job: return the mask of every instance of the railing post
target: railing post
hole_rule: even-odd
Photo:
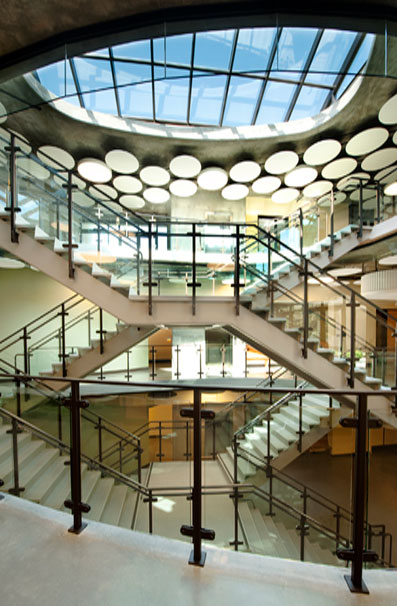
[[[355,377],[354,373],[355,367],[355,337],[356,315],[356,305],[355,292],[353,291],[351,292],[350,307],[351,307],[350,314],[350,368],[349,372],[348,385],[352,388],[354,388]]]
[[[226,374],[225,369],[225,345],[223,344],[220,349],[221,350],[222,358],[222,367],[221,376],[224,377],[225,377]]]
[[[148,282],[143,284],[148,287],[148,314],[152,316],[153,308],[153,298],[152,287],[158,285],[152,281],[152,272],[153,266],[152,255],[153,239],[152,224],[153,223],[149,222],[148,229]]]
[[[244,374],[247,379],[248,376],[248,349],[246,344],[245,347],[245,367]]]
[[[178,344],[175,349],[176,357],[176,369],[175,376],[177,380],[179,378],[181,374],[179,368],[179,354],[181,350]]]
[[[58,439],[61,443],[62,441],[63,436],[62,419],[62,403],[60,400],[58,403],[57,417],[58,431]],[[61,449],[60,454],[62,454],[62,450]]]
[[[238,547],[244,543],[239,540],[239,500],[240,496],[238,488],[239,481],[238,476],[238,446],[239,444],[237,435],[234,435],[233,440],[233,450],[234,454],[233,465],[233,482],[234,486],[232,495],[234,507],[234,537],[233,541],[230,541],[229,544],[234,547],[234,551],[238,551]]]
[[[76,187],[72,182],[72,172],[70,169],[68,172],[68,181],[66,186],[67,190],[68,206],[68,242],[63,244],[63,248],[68,248],[68,258],[69,278],[74,278],[75,273],[73,261],[73,249],[78,247],[78,245],[73,243],[73,211],[72,190]]]
[[[269,509],[267,513],[265,515],[272,517],[276,516],[275,515],[273,511],[273,469],[270,464],[268,464],[266,470],[266,476],[268,477],[269,483],[269,490],[268,488],[269,496]]]
[[[5,210],[10,213],[10,228],[11,242],[15,243],[19,243],[19,235],[16,229],[16,213],[22,210],[18,207],[17,192],[17,182],[16,159],[16,153],[18,149],[15,144],[15,135],[11,134],[10,146],[6,146],[5,150],[10,152],[9,161],[9,198],[8,203],[10,204],[6,206]]]
[[[334,253],[334,244],[335,240],[334,227],[334,191],[332,187],[330,198],[331,211],[330,216],[330,245],[328,255],[331,259],[333,257]]]
[[[240,226],[236,224],[236,233],[235,235],[236,239],[235,254],[234,277],[234,289],[235,305],[235,309],[236,315],[239,315],[240,309]]]
[[[304,292],[303,313],[303,340],[302,355],[306,360],[308,356],[308,345],[309,323],[309,313],[308,290],[308,261],[305,257],[304,262],[304,279],[303,288]]]
[[[303,256],[303,247],[304,243],[303,232],[303,212],[301,208],[299,210],[299,234],[300,254],[301,259]]]
[[[65,401],[65,405],[70,406],[70,471],[71,493],[71,499],[67,499],[63,505],[72,510],[73,516],[73,525],[68,531],[76,534],[80,534],[87,524],[82,522],[82,512],[86,513],[90,511],[90,506],[82,502],[81,469],[81,427],[80,410],[87,407],[89,403],[80,400],[80,386],[78,381],[73,381],[71,385],[71,398]]]
[[[380,223],[381,219],[381,196],[382,188],[380,182],[378,182],[376,186],[376,214],[375,221],[376,223]]]
[[[61,352],[59,355],[62,361],[62,376],[65,377],[67,376],[67,371],[66,360],[69,354],[66,354],[66,333],[65,318],[68,314],[65,309],[65,303],[61,303],[61,311],[57,314],[61,316],[61,329],[60,333],[61,343]]]
[[[215,460],[216,458],[216,428],[215,421],[212,421],[212,460]]]
[[[267,237],[267,284],[270,285],[271,279],[271,241],[270,232],[268,232]]]
[[[120,440],[119,443],[119,470],[121,474],[122,472],[122,464],[123,466],[122,457],[122,450],[123,452],[122,440]]]
[[[202,369],[202,347],[200,344],[198,348],[199,358],[199,373],[198,373],[200,380],[204,374],[204,373]]]
[[[362,238],[363,232],[363,181],[361,178],[359,181],[359,227],[358,232],[357,234],[358,238]]]
[[[99,417],[97,426],[98,434],[98,459],[101,464],[103,460],[103,456],[102,437],[102,419],[100,418]]]
[[[299,453],[303,452],[302,451],[302,437],[304,432],[302,430],[302,425],[303,405],[303,397],[302,393],[299,393],[299,428],[297,434],[298,432],[298,444],[297,448]]]
[[[148,501],[149,505],[149,533],[152,534],[153,532],[153,509],[152,504],[153,506],[153,500],[152,489],[149,489],[149,497]]]
[[[159,421],[159,437],[158,435],[159,441],[159,451],[157,454],[158,457],[160,462],[161,462],[163,457],[162,448],[162,423],[163,422]]]
[[[337,513],[333,514],[336,520],[336,527],[335,534],[336,546],[335,550],[339,549],[340,535],[340,526],[341,516],[340,507],[338,504],[336,507],[336,512]]]
[[[155,358],[156,350],[154,346],[151,346],[151,378],[154,382],[155,377],[157,376],[155,370]]]
[[[8,490],[9,493],[15,496],[19,497],[21,492],[23,492],[26,488],[19,486],[19,471],[18,448],[18,433],[19,433],[17,421],[15,418],[12,418],[12,426],[10,430],[6,430],[8,434],[12,433],[12,440],[13,462],[13,470],[14,486]]]
[[[140,438],[138,440],[137,450],[138,474],[138,482],[141,483],[142,477],[142,450]]]
[[[184,455],[186,459],[188,462],[191,455],[191,454],[189,451],[189,421],[186,421],[185,425],[186,433],[186,451]]]
[[[104,336],[105,336],[107,332],[103,327],[103,309],[99,307],[99,321],[100,325],[99,330],[96,331],[97,335],[98,333],[100,337],[100,354],[103,355],[104,353]]]
[[[24,373],[26,374],[30,374],[30,358],[28,348],[28,340],[32,337],[28,336],[27,327],[23,327],[23,346],[24,368]]]
[[[196,261],[196,225],[194,222],[192,225],[192,232],[187,235],[192,235],[192,282],[187,284],[187,286],[192,288],[192,314],[195,315],[196,313],[196,288],[201,286],[201,284],[197,282],[197,275],[196,268],[197,270]]]

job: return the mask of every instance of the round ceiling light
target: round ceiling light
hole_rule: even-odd
[[[361,156],[365,154],[369,154],[383,145],[389,137],[389,133],[386,128],[378,127],[367,129],[357,134],[350,139],[346,145],[346,153],[352,156]]]
[[[73,169],[75,165],[75,161],[71,154],[65,150],[56,146],[44,145],[39,148],[37,152],[37,156],[46,164],[51,167],[57,170],[63,170],[67,169],[69,170]]]
[[[397,196],[397,181],[394,181],[386,186],[384,190],[384,193],[388,196]]]
[[[361,191],[362,199],[363,201],[368,200],[374,198],[376,199],[376,191],[375,189],[367,188],[363,187]],[[353,190],[350,195],[350,199],[354,201],[359,201],[360,199],[360,188]]]
[[[199,175],[197,179],[198,185],[203,189],[207,191],[216,191],[222,189],[227,183],[228,179],[228,175],[226,171],[220,168],[216,167],[210,167],[203,170]]]
[[[332,190],[333,184],[331,181],[325,180],[321,180],[308,185],[303,191],[303,196],[310,198],[317,198],[326,194]]]
[[[386,270],[378,271],[363,275],[361,279],[361,294],[365,297],[370,299],[395,301],[397,297],[397,269],[390,269]]]
[[[197,191],[197,186],[195,182],[185,179],[178,179],[170,184],[170,192],[174,195],[178,197],[182,197],[187,198],[193,196]]]
[[[139,167],[139,162],[137,158],[131,153],[124,150],[116,149],[108,152],[105,157],[105,161],[109,168],[118,173],[125,174],[129,174],[133,173],[137,171]]]
[[[386,102],[382,106],[378,114],[379,120],[382,124],[397,124],[397,94],[396,94]]]
[[[279,188],[281,184],[281,178],[274,176],[263,177],[258,179],[252,183],[252,189],[254,193],[261,194],[269,194],[273,192]]]
[[[37,162],[33,161],[31,158],[23,157],[21,158],[17,158],[17,168],[22,169],[23,173],[22,174],[26,172],[30,175],[40,180],[47,180],[50,176],[50,171]]]
[[[331,206],[331,193],[328,193],[320,198],[318,201],[318,204],[323,207],[326,208]],[[334,193],[334,206],[335,206],[342,203],[346,198],[346,194],[342,192],[338,192]]]
[[[397,131],[396,131],[393,136],[392,140],[395,145],[397,145]]]
[[[339,268],[328,270],[328,273],[335,277],[342,277],[355,276],[358,274],[362,273],[362,272],[361,268],[355,267],[343,267]]]
[[[0,268],[3,269],[20,269],[25,267],[25,264],[19,260],[6,257],[1,257],[0,260]]]
[[[82,207],[90,207],[94,205],[95,201],[84,193],[84,192],[80,191],[77,191],[73,192],[72,197],[73,202]]]
[[[391,166],[385,169],[384,169],[375,175],[374,180],[379,182],[383,184],[391,183],[393,181],[397,179],[397,166]]]
[[[59,173],[59,175],[54,175],[54,180],[60,187],[64,188],[67,186],[68,182],[68,175],[67,173],[61,174],[63,173]],[[82,179],[76,175],[72,174],[72,184],[76,186],[80,190],[84,190],[86,187],[86,182]]]
[[[140,177],[143,182],[147,185],[157,187],[164,186],[169,182],[170,178],[168,171],[163,168],[159,166],[155,166],[151,165],[144,168],[140,171]]]
[[[284,179],[285,183],[288,187],[303,187],[313,182],[316,178],[318,174],[317,170],[314,168],[302,165],[298,166],[287,174]]]
[[[385,168],[390,165],[397,161],[397,148],[384,148],[373,153],[368,156],[363,160],[361,165],[363,170],[370,171],[377,171],[381,169]]]
[[[322,165],[330,162],[339,155],[342,148],[340,142],[334,139],[328,139],[312,144],[306,151],[303,156],[303,160],[307,165],[314,166]]]
[[[135,195],[124,195],[120,197],[120,203],[127,208],[131,210],[139,209],[143,207],[144,207],[145,203],[144,199],[142,197]]]
[[[235,184],[229,185],[224,188],[221,193],[222,197],[227,200],[240,200],[246,197],[249,192],[249,188],[243,184]]]
[[[392,266],[397,265],[397,255],[390,255],[392,256],[383,257],[385,258],[379,260],[379,264],[381,265]]]
[[[177,177],[185,179],[189,179],[195,177],[200,173],[201,169],[201,164],[199,160],[193,156],[189,155],[181,155],[176,157],[171,161],[169,166],[171,173]]]
[[[312,285],[321,286],[323,285],[321,284],[332,284],[336,281],[330,276],[322,276],[321,274],[316,277],[312,277],[308,279],[308,284]]]
[[[94,198],[105,201],[111,199],[116,199],[119,193],[112,187],[108,185],[101,185],[89,186],[89,192]]]
[[[135,194],[141,191],[143,187],[142,182],[138,178],[129,176],[119,176],[114,178],[113,183],[114,187],[119,191],[124,193]]]
[[[299,160],[299,156],[293,151],[282,151],[274,154],[269,157],[266,161],[264,166],[266,171],[271,174],[275,174],[276,175],[286,173],[290,171],[297,166]]]
[[[103,183],[110,181],[112,173],[108,166],[102,161],[95,158],[86,158],[81,160],[78,164],[77,168],[80,175],[85,179],[92,182]]]
[[[147,188],[143,193],[145,200],[153,204],[163,204],[169,201],[170,195],[168,191],[164,189],[156,187]]]
[[[370,177],[369,173],[358,172],[349,175],[343,178],[337,183],[337,187],[339,190],[352,189],[359,187],[362,181],[363,185],[369,181]]]
[[[357,161],[352,158],[344,158],[335,160],[324,167],[321,173],[324,179],[339,179],[354,171],[357,166]]]
[[[261,171],[261,167],[257,162],[253,161],[243,161],[236,164],[231,168],[230,173],[230,177],[233,181],[241,183],[245,183],[250,182],[256,179],[259,175]]]
[[[290,203],[294,201],[298,198],[299,194],[299,190],[292,188],[282,188],[272,194],[272,202],[280,204]]]

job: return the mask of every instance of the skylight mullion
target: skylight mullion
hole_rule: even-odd
[[[331,103],[333,98],[337,93],[340,86],[344,78],[356,56],[365,38],[366,34],[362,33],[358,33],[351,47],[339,72],[336,77],[334,82],[333,89],[329,94],[324,103],[322,109],[326,109]]]
[[[115,97],[118,116],[122,117],[121,116],[121,110],[120,103],[117,86],[117,80],[116,80],[114,64],[113,59],[113,54],[112,49],[110,46],[109,51],[111,70]]]
[[[154,71],[154,56],[153,39],[150,40],[151,63],[151,73],[152,79],[151,83],[152,91],[152,105],[153,117],[153,121],[156,121],[156,113],[155,96],[155,92]]]
[[[261,89],[259,93],[256,106],[254,111],[253,116],[251,123],[253,125],[255,124],[258,116],[267,84],[269,80],[269,76],[272,64],[274,60],[277,50],[278,45],[282,32],[282,28],[278,28],[273,44],[271,51],[266,69],[266,77],[263,82]]]
[[[319,30],[317,33],[308,56],[304,67],[301,73],[300,83],[297,86],[284,120],[289,121],[302,88],[304,82],[319,45],[322,36],[325,30]]]
[[[73,59],[71,58],[70,57],[69,62],[70,66],[72,75],[76,89],[78,98],[80,103],[81,107],[85,108],[85,104],[83,98],[80,85],[77,74]]]
[[[229,67],[225,89],[222,104],[219,123],[219,126],[222,126],[224,117],[228,94],[230,85],[232,69],[235,55],[236,53],[237,44],[239,29],[235,30],[230,59]]]
[[[196,39],[196,35],[194,32],[193,36],[191,54],[190,68],[189,83],[188,99],[187,106],[187,124],[190,125],[191,102],[192,95],[193,73],[194,58]]]

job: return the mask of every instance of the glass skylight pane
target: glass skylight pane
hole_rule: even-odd
[[[117,108],[114,89],[109,89],[111,90],[100,91],[92,93],[87,93],[82,95],[85,108],[88,110],[97,111],[117,115]]]
[[[123,87],[118,90],[120,105],[120,110],[122,115],[131,117],[153,119],[152,102],[152,83],[145,83],[139,84]]]
[[[113,56],[117,58],[123,58],[148,61],[152,61],[151,60],[150,40],[146,40],[142,41],[138,41],[112,47]]]
[[[234,40],[235,30],[202,32],[196,34],[196,38],[194,60],[194,66],[216,69],[225,70],[229,69],[231,53],[233,38]]]
[[[213,76],[194,76],[192,84],[192,93],[191,104],[190,121],[194,123],[205,124],[219,124],[220,115],[227,77],[222,75],[215,75]]]
[[[320,112],[329,93],[328,89],[323,89],[307,86],[303,86],[300,92],[290,118],[292,120],[300,119],[314,116]]]
[[[262,84],[261,80],[240,77],[236,76],[231,78],[229,88],[226,105],[223,123],[225,125],[244,125],[251,124],[252,119],[258,96]]]
[[[79,85],[82,92],[88,92],[109,87],[113,87],[113,82],[110,61],[81,58],[78,57],[73,60],[75,67]]]
[[[151,66],[149,65],[114,61],[115,77],[117,87],[129,84],[133,84],[144,81],[151,81],[152,75]]]
[[[256,122],[256,124],[271,124],[283,121],[285,117],[288,108],[292,99],[293,94],[297,86],[293,84],[274,82],[269,82],[266,87]]]
[[[342,67],[348,53],[357,35],[355,32],[332,30],[326,30],[323,34],[306,78],[306,82],[321,84],[329,86],[333,85],[336,75]],[[323,72],[321,73],[311,73],[313,72]]]
[[[153,41],[154,53],[154,61],[169,64],[178,64],[182,66],[190,66],[192,49],[193,34],[185,34],[183,35],[171,36],[169,37],[156,39]]]
[[[263,70],[267,67],[276,32],[275,28],[255,28],[250,29],[243,29],[239,31],[235,57],[232,68],[233,72]]]
[[[66,94],[72,94],[76,93],[76,89],[73,78],[70,66],[69,61],[62,61],[55,63],[39,69],[36,72],[41,84],[58,97],[62,97]],[[65,65],[66,67],[66,75],[65,73]],[[67,80],[65,82],[65,75]]]
[[[156,118],[163,120],[181,121],[186,122],[187,118],[188,97],[190,80],[188,70],[171,69],[169,67],[166,71],[166,79],[159,79],[159,74],[155,73],[155,104]]]
[[[296,72],[302,71],[318,31],[317,29],[307,28],[283,28],[272,67],[272,70],[284,70]]]
[[[348,73],[343,80],[336,94],[337,100],[345,91],[354,78],[356,74],[358,74],[368,59],[371,51],[375,36],[374,34],[367,34],[364,39],[351,65],[348,69]]]

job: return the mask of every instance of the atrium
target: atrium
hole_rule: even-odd
[[[98,7],[91,2],[60,8],[55,0],[12,7],[2,21],[15,31],[8,39],[5,25],[0,48],[0,277],[2,284],[0,347],[1,392],[0,469],[6,512],[14,508],[25,524],[46,524],[41,505],[53,509],[47,519],[52,531],[73,513],[72,531],[102,544],[101,523],[113,550],[124,544],[132,551],[168,550],[177,561],[187,546],[174,540],[194,542],[190,562],[203,567],[208,542],[215,540],[206,566],[221,567],[223,556],[235,570],[244,570],[244,551],[256,555],[252,565],[262,575],[262,561],[299,560],[287,575],[304,575],[304,565],[327,564],[334,575],[329,595],[339,595],[344,565],[352,560],[350,590],[365,593],[360,568],[380,593],[382,568],[392,568],[397,559],[393,474],[397,453],[397,8],[394,2],[326,4],[320,16],[304,4],[299,13],[286,2],[265,10],[256,2],[120,2]],[[111,525],[155,536],[125,532]]]

